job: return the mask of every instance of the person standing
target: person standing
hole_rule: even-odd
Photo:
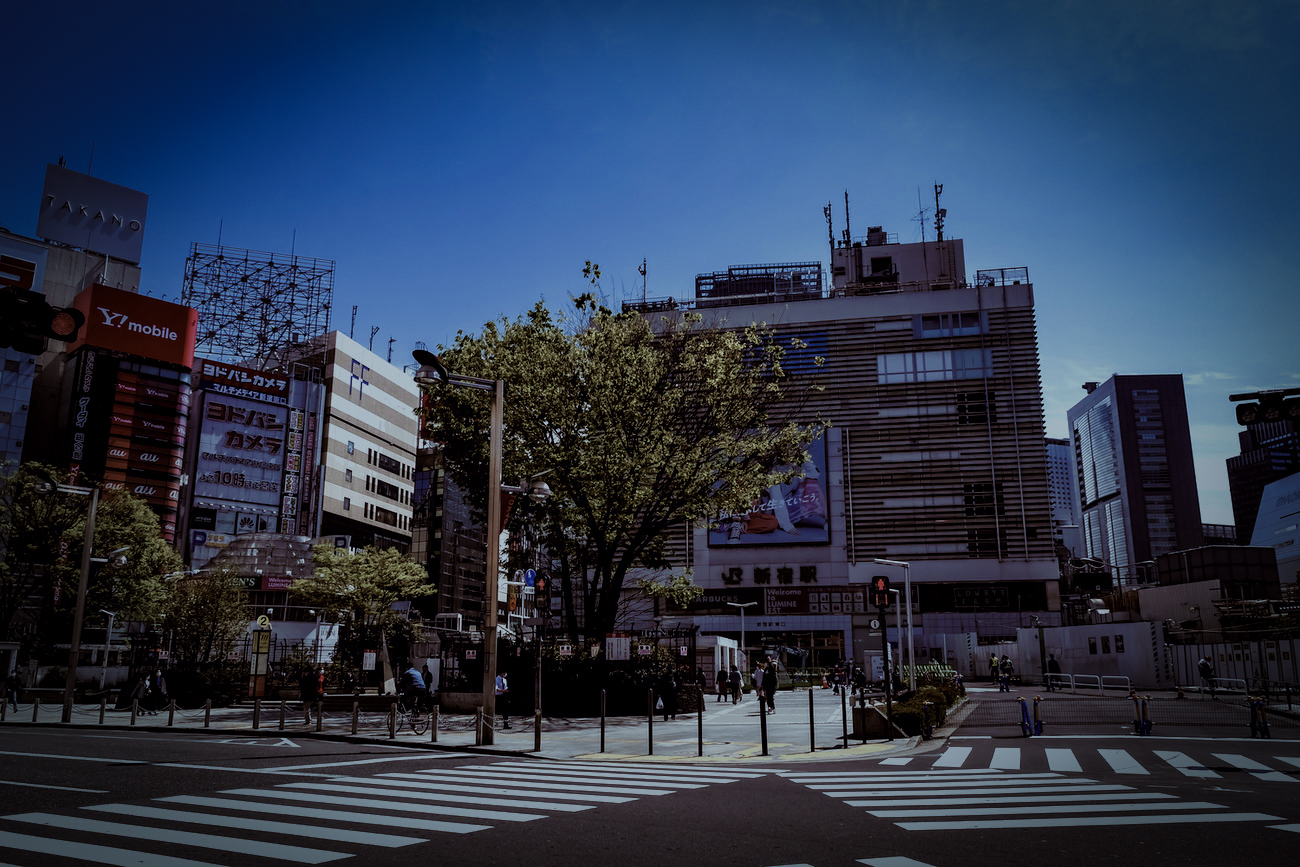
[[[762,673],[763,695],[766,701],[767,707],[769,713],[774,712],[774,699],[777,686],[777,675],[775,662],[769,660],[764,668]]]
[[[1203,691],[1208,690],[1212,698],[1216,699],[1214,683],[1214,668],[1208,656],[1203,656],[1198,663],[1198,671],[1203,683]]]
[[[311,709],[315,700],[316,688],[316,675],[308,668],[300,678],[299,687],[305,724],[311,724]]]
[[[676,671],[671,669],[660,676],[658,687],[659,699],[663,720],[668,721],[670,717],[675,720],[676,714],[678,681]]]
[[[999,683],[1001,692],[1010,692],[1010,679],[1013,673],[1014,668],[1013,664],[1008,655],[1004,654],[1001,658],[999,665],[1001,675]]]
[[[157,715],[159,709],[166,707],[168,700],[166,683],[161,669],[157,669],[149,681],[150,705],[150,715]]]
[[[16,669],[8,675],[4,682],[4,695],[0,697],[0,706],[6,701],[10,703],[14,711],[18,711],[17,699],[22,689],[22,683],[19,673]]]
[[[741,699],[741,675],[737,666],[733,664],[730,669],[729,680],[732,696],[732,703],[737,704]]]
[[[716,680],[717,702],[721,702],[731,694],[729,673],[725,664],[720,664],[716,674]]]
[[[1053,691],[1057,683],[1057,677],[1060,673],[1060,665],[1053,653],[1050,653],[1047,665],[1047,670],[1048,674],[1047,681],[1047,687],[1048,691]]]
[[[496,710],[503,720],[503,726],[506,730],[511,728],[508,715],[508,698],[509,688],[506,672],[499,672],[496,677],[495,684],[496,706]]]
[[[991,681],[997,682],[999,678],[999,660],[996,653],[992,653],[989,660],[990,677]]]

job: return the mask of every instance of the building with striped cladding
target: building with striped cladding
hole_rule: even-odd
[[[876,558],[909,563],[917,663],[957,660],[957,634],[979,634],[972,642],[1014,638],[1016,626],[1060,623],[1059,570],[1054,552],[1032,285],[1026,268],[981,270],[968,280],[961,239],[901,244],[876,226],[863,238],[833,245],[832,285],[824,288],[820,262],[742,267],[697,277],[694,301],[662,299],[624,305],[653,316],[691,308],[717,327],[741,329],[755,322],[769,324],[783,343],[797,336],[805,346],[786,359],[795,376],[814,375],[813,356],[826,359],[819,373],[827,388],[808,405],[832,425],[820,443],[813,443],[804,479],[764,497],[762,521],[725,516],[709,526],[684,530],[671,544],[676,568],[690,567],[705,596],[677,615],[698,625],[701,634],[741,638],[741,618],[734,605],[752,603],[743,616],[748,649],[783,648],[813,665],[851,656],[860,664],[880,649],[880,618],[866,596],[872,575],[887,574],[901,591],[902,569],[875,563]],[[892,610],[885,627],[895,648],[900,641]]]

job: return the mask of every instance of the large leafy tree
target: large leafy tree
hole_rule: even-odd
[[[354,667],[359,667],[361,649],[368,642],[386,649],[390,636],[406,633],[407,619],[393,608],[394,603],[426,597],[436,592],[436,587],[429,583],[425,568],[409,560],[396,549],[378,549],[372,546],[354,552],[319,544],[313,551],[313,574],[294,581],[291,590],[294,595],[322,609],[328,619],[349,624],[350,650],[354,658],[350,660]]]
[[[53,485],[63,478],[54,468],[28,464],[0,483],[0,622],[0,632],[11,638],[21,638],[30,646],[45,637],[55,640],[65,637],[77,592],[89,497],[61,492]],[[126,548],[124,563],[93,563],[84,610],[95,613],[101,608],[116,612],[119,622],[134,620],[157,623],[164,614],[165,590],[161,576],[182,568],[181,558],[163,539],[158,518],[144,502],[122,491],[103,495],[97,508],[92,558],[106,558],[109,552]]]
[[[675,311],[652,319],[633,313],[614,314],[586,294],[575,299],[572,310],[557,318],[541,301],[522,318],[487,323],[478,336],[459,332],[451,346],[439,346],[440,357],[451,373],[505,381],[503,475],[507,484],[543,471],[554,495],[544,505],[526,504],[527,521],[543,529],[546,550],[560,565],[560,585],[570,635],[601,636],[616,629],[624,590],[645,574],[657,575],[664,592],[677,595],[688,576],[671,570],[664,547],[667,534],[681,535],[724,510],[744,510],[763,489],[789,480],[808,459],[806,444],[821,433],[825,423],[807,410],[807,400],[819,387],[813,374],[792,378],[781,364],[791,344],[779,345],[770,329],[758,323],[739,330],[710,329],[697,314]],[[429,436],[443,443],[445,464],[482,516],[486,504],[488,396],[472,389],[434,384],[428,409]]]
[[[223,661],[247,631],[249,619],[247,588],[238,573],[232,569],[217,569],[196,574],[180,576],[172,586],[167,602],[168,622],[172,630],[174,663],[202,666]]]

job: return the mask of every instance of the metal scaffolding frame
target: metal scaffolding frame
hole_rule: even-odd
[[[213,359],[238,362],[261,370],[278,366],[285,351],[329,331],[335,264],[333,260],[194,243],[187,261],[181,302],[199,311],[199,332],[196,341],[196,353]]]

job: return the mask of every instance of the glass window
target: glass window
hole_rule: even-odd
[[[343,510],[350,510],[350,498],[344,496],[343,501]]]
[[[355,443],[352,441],[348,441],[346,446],[346,450],[349,455],[353,454],[355,450]]]

